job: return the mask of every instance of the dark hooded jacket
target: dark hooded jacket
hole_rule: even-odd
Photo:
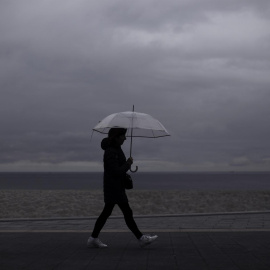
[[[108,138],[104,138],[101,143],[101,148],[105,151],[103,160],[104,164],[104,172],[103,183],[104,199],[105,203],[127,203],[128,201],[123,183],[125,179],[126,172],[130,169],[130,165],[126,162],[126,158],[121,148],[122,147],[118,145],[113,141]]]

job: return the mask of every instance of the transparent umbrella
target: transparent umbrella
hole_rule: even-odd
[[[130,158],[132,153],[132,138],[134,137],[155,138],[167,136],[171,136],[166,129],[159,121],[148,114],[136,112],[134,110],[134,105],[133,107],[133,111],[121,112],[112,114],[106,117],[95,126],[93,130],[104,134],[108,134],[109,130],[112,128],[123,128],[127,129],[126,136],[131,138],[130,147]],[[132,172],[136,172],[138,168],[137,165],[135,170],[131,170]]]

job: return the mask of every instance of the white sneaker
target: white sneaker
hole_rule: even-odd
[[[144,247],[150,244],[158,238],[158,236],[156,235],[152,236],[148,235],[144,235],[139,239],[139,243],[140,247]]]
[[[90,237],[87,242],[87,247],[92,248],[92,247],[99,248],[106,248],[109,247],[105,244],[101,242],[99,238],[96,238]]]

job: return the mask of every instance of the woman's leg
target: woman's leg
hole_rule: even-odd
[[[95,224],[95,226],[91,236],[94,238],[97,238],[101,230],[105,224],[109,216],[110,216],[115,205],[116,204],[105,204],[104,208],[102,212],[98,218]]]
[[[128,203],[120,203],[122,204],[118,204],[120,208],[124,215],[125,221],[128,227],[133,233],[137,239],[140,239],[142,236],[143,235],[138,228],[136,223],[133,217],[133,212]]]

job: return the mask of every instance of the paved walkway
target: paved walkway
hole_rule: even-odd
[[[68,269],[107,269],[146,269],[161,270],[180,269],[187,270],[222,269],[226,270],[235,269],[251,270],[270,269],[270,212],[249,212],[251,213],[182,215],[154,216],[139,216],[134,218],[142,232],[159,235],[159,239],[152,245],[143,249],[138,247],[137,239],[127,230],[123,217],[113,217],[109,219],[99,237],[110,247],[106,249],[86,249],[86,241],[94,224],[96,218],[35,219],[13,220],[0,220],[0,270],[21,269]]]

